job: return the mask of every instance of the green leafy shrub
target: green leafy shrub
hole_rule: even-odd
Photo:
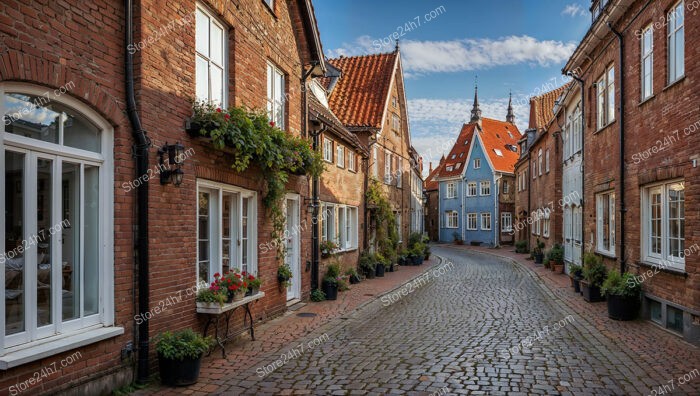
[[[278,269],[277,273],[278,281],[281,283],[282,287],[286,288],[290,286],[291,284],[291,280],[293,276],[291,270],[291,269],[286,263],[284,264],[279,266]]]
[[[361,270],[365,276],[372,274],[374,274],[375,270],[376,257],[372,254],[368,252],[363,252],[360,257],[359,262],[360,271]]]
[[[556,243],[550,251],[549,254],[550,261],[552,261],[557,264],[559,264],[563,263],[564,259],[564,250],[562,246]]]
[[[516,253],[528,253],[527,245],[527,241],[525,240],[520,240],[515,243]]]
[[[583,267],[582,267],[579,265],[575,264],[571,264],[569,267],[569,272],[572,276],[577,277],[582,277],[582,273]]]
[[[214,291],[209,288],[205,288],[198,291],[196,299],[197,302],[208,303],[217,303],[222,305],[226,302],[227,298],[227,291]]]
[[[591,285],[600,287],[605,280],[606,279],[607,269],[600,258],[596,255],[592,253],[587,253],[584,257],[584,261],[583,276],[586,281]]]
[[[604,295],[612,295],[626,297],[638,297],[641,291],[641,285],[637,280],[633,274],[627,273],[621,274],[616,268],[608,272],[607,277],[603,283],[601,289],[601,293]]]
[[[187,359],[197,359],[213,345],[213,339],[210,337],[204,337],[190,329],[186,329],[181,331],[172,333],[168,331],[161,333],[158,337],[156,347],[157,353],[168,359],[181,361]]]
[[[320,302],[325,300],[326,298],[325,294],[322,290],[318,289],[314,289],[311,293],[310,299],[314,302]]]

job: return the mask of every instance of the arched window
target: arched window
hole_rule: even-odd
[[[111,126],[89,107],[70,97],[66,87],[55,90],[26,84],[0,83],[0,114],[4,117],[0,127],[0,184],[5,192],[0,196],[0,214],[4,225],[0,231],[0,261],[4,266],[4,282],[0,283],[1,292],[4,296],[4,326],[0,331],[0,357],[6,348],[26,344],[31,347],[36,340],[73,332],[89,335],[85,328],[98,325],[108,326],[113,324],[113,158],[113,132]]]

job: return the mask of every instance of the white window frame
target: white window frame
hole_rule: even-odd
[[[23,207],[23,239],[29,241],[37,232],[36,211],[32,209],[36,202],[36,196],[28,193],[37,190],[36,159],[48,159],[52,161],[53,190],[61,191],[61,168],[64,161],[79,165],[82,173],[86,165],[99,167],[99,228],[98,243],[101,247],[98,267],[98,293],[100,301],[97,314],[90,315],[67,321],[62,321],[62,304],[52,304],[52,324],[37,328],[36,318],[37,262],[36,249],[29,248],[24,251],[25,266],[23,289],[26,293],[24,299],[25,331],[6,336],[5,321],[5,299],[0,307],[3,320],[0,329],[0,364],[8,364],[5,354],[12,360],[12,353],[21,351],[24,363],[64,351],[72,342],[66,337],[80,335],[92,341],[98,332],[115,336],[123,333],[123,328],[114,327],[114,162],[113,153],[114,131],[111,125],[92,109],[69,95],[64,95],[55,101],[68,107],[87,119],[100,131],[100,153],[64,146],[61,135],[57,144],[5,132],[5,123],[0,123],[0,163],[4,169],[0,173],[0,185],[5,186],[5,151],[23,152],[25,174],[22,189],[26,194]],[[14,92],[37,96],[45,96],[48,88],[30,84],[6,82],[0,84],[0,115],[10,113],[4,107],[4,96],[6,92]],[[62,287],[54,287],[54,282],[62,282],[61,265],[53,265],[51,271],[52,287],[52,301],[62,301]],[[59,224],[62,220],[62,199],[51,199],[51,225]],[[0,251],[5,252],[5,235],[4,216],[6,205],[4,192],[0,197],[0,211],[3,215],[3,225],[0,229]],[[51,248],[52,260],[59,260],[63,233],[57,232]],[[5,296],[4,269],[0,283],[0,294]],[[79,239],[84,239],[84,230],[81,226]],[[85,308],[81,301],[81,311]],[[85,294],[81,288],[81,297]]]
[[[477,183],[473,181],[467,183],[467,192],[466,196],[468,197],[472,197],[477,196]]]
[[[670,256],[670,246],[669,205],[668,193],[671,187],[684,186],[684,180],[672,180],[643,187],[641,193],[641,219],[642,229],[641,238],[642,254],[641,256],[643,261],[683,271],[685,271],[685,251],[689,250],[685,245],[685,228],[684,231],[684,242],[680,257]],[[652,252],[652,245],[651,241],[652,235],[651,201],[650,197],[652,193],[658,193],[661,195],[660,206],[661,217],[660,218],[660,253]],[[682,219],[685,224],[685,217]]]
[[[685,47],[684,28],[685,22],[684,5],[684,1],[680,1],[673,6],[667,15],[668,27],[667,34],[668,60],[667,64],[668,72],[668,83],[669,85],[681,79],[685,74]],[[676,64],[676,53],[679,49],[683,51],[681,65]],[[678,15],[682,15],[681,19],[681,23],[677,23],[678,19]]]
[[[276,127],[281,129],[285,129],[286,87],[285,88],[286,77],[284,72],[275,65],[269,62],[268,61],[267,70],[268,78],[267,101],[267,110],[270,121],[274,122]],[[277,84],[274,82],[278,79],[282,80],[280,81],[280,89],[275,88]]]
[[[582,138],[583,134],[582,125],[583,127],[582,118],[581,106],[579,102],[576,107],[574,112],[573,119],[572,133],[573,135],[572,139],[573,143],[573,152],[569,153],[572,155],[580,152],[582,148]]]
[[[597,93],[597,129],[600,130],[612,123],[615,119],[616,114],[615,113],[615,69],[614,64],[611,64],[605,71],[603,75],[599,78],[596,85]]]
[[[458,221],[459,219],[459,216],[457,211],[446,211],[445,214],[445,223],[446,227],[444,228],[455,229],[459,227]]]
[[[392,163],[392,153],[387,150],[386,152],[385,150],[385,163],[384,176],[384,180],[386,184],[390,184],[392,179],[392,169],[391,171]]]
[[[616,243],[615,238],[616,236],[615,209],[616,211],[615,192],[611,190],[609,191],[596,194],[596,249],[597,251],[606,255],[614,257],[615,255]],[[607,206],[608,218],[607,217],[608,227],[608,233],[607,237],[609,241],[609,246],[605,248],[604,243],[605,236],[604,233],[604,224],[606,220],[604,214],[605,205]]]
[[[642,30],[640,41],[640,51],[641,57],[640,66],[641,90],[640,88],[641,98],[641,102],[653,96],[653,27],[651,24]]]
[[[348,170],[355,172],[356,170],[356,155],[352,150],[348,150]]]
[[[508,194],[509,192],[509,184],[507,180],[503,180],[502,183],[502,193],[504,194]]]
[[[207,19],[207,38],[209,55],[197,50],[195,38],[195,96],[199,100],[216,104],[222,107],[226,107],[228,102],[228,90],[227,77],[228,71],[227,30],[222,22],[212,13],[206,8],[198,4],[196,5],[196,16],[201,15]],[[196,66],[198,57],[207,63],[207,93],[206,97],[197,93],[196,82]],[[212,31],[216,28],[221,29],[222,33],[221,38],[221,44],[218,50],[221,51],[221,60],[217,62],[212,55],[212,41],[211,43]],[[222,97],[220,101],[214,97],[212,79],[212,70],[219,69],[221,72]],[[199,23],[195,20],[196,28]]]
[[[548,173],[550,172],[550,151],[548,148],[545,152],[545,172]]]
[[[478,220],[477,213],[468,213],[467,216],[467,225],[466,229],[471,231],[476,230],[477,230],[478,224]]]
[[[334,144],[333,140],[326,137],[324,137],[323,142],[323,157],[324,161],[331,163],[333,163],[334,159],[333,154],[334,156],[333,148]]]
[[[474,169],[480,169],[481,167],[481,159],[479,158],[477,158],[473,160],[473,165]]]
[[[504,233],[508,233],[512,232],[512,213],[510,212],[502,212],[501,215],[501,232]]]
[[[483,212],[485,213],[481,213],[481,230],[491,230],[491,213],[489,212]]]
[[[537,175],[537,166],[536,162],[532,162],[532,178],[533,180],[536,179]]]
[[[398,134],[400,131],[400,117],[396,113],[392,113],[392,130]]]
[[[337,155],[336,155],[337,165],[340,169],[345,167],[345,149],[343,145],[342,144],[338,144],[336,150],[337,148]]]
[[[543,150],[540,148],[538,151],[538,170],[539,176],[542,176],[543,172]]]
[[[403,158],[401,157],[397,157],[397,168],[396,172],[397,182],[397,187],[401,188],[402,186],[402,174],[403,174],[402,170],[403,162]]]
[[[373,177],[378,180],[378,146],[374,145],[373,148],[372,154],[373,158],[372,171]]]
[[[491,183],[490,185],[490,181],[480,181],[480,196],[487,196],[491,195],[490,189]]]
[[[456,183],[454,182],[449,182],[447,183],[446,184],[446,198],[448,199],[452,199],[457,198],[456,189]]]

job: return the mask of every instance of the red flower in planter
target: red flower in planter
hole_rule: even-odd
[[[216,111],[217,113],[221,113],[222,111],[222,109],[221,108],[217,108]]]
[[[252,275],[249,275],[248,278],[248,280],[253,280],[256,278]]]
[[[230,115],[229,114],[225,114],[224,117],[227,121],[228,120],[230,119]]]
[[[235,277],[240,279],[241,277],[241,275],[237,273],[236,272]]]
[[[275,127],[275,122],[274,121],[270,121],[270,126]]]
[[[219,278],[220,276],[220,275],[218,272],[214,274],[215,279],[216,278]]]

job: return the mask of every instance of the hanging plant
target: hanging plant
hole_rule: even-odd
[[[188,122],[188,130],[191,134],[195,132],[202,136],[211,138],[213,146],[218,149],[228,147],[233,149],[233,162],[231,166],[236,172],[243,172],[253,163],[259,167],[266,182],[266,190],[263,197],[263,202],[273,223],[273,231],[272,238],[278,242],[278,259],[284,255],[281,239],[285,224],[282,199],[285,193],[285,187],[290,174],[318,177],[322,174],[324,167],[321,153],[313,150],[310,142],[306,139],[294,136],[282,130],[269,120],[267,113],[261,110],[253,110],[242,107],[233,107],[222,109],[210,103],[193,101],[193,115]]]

